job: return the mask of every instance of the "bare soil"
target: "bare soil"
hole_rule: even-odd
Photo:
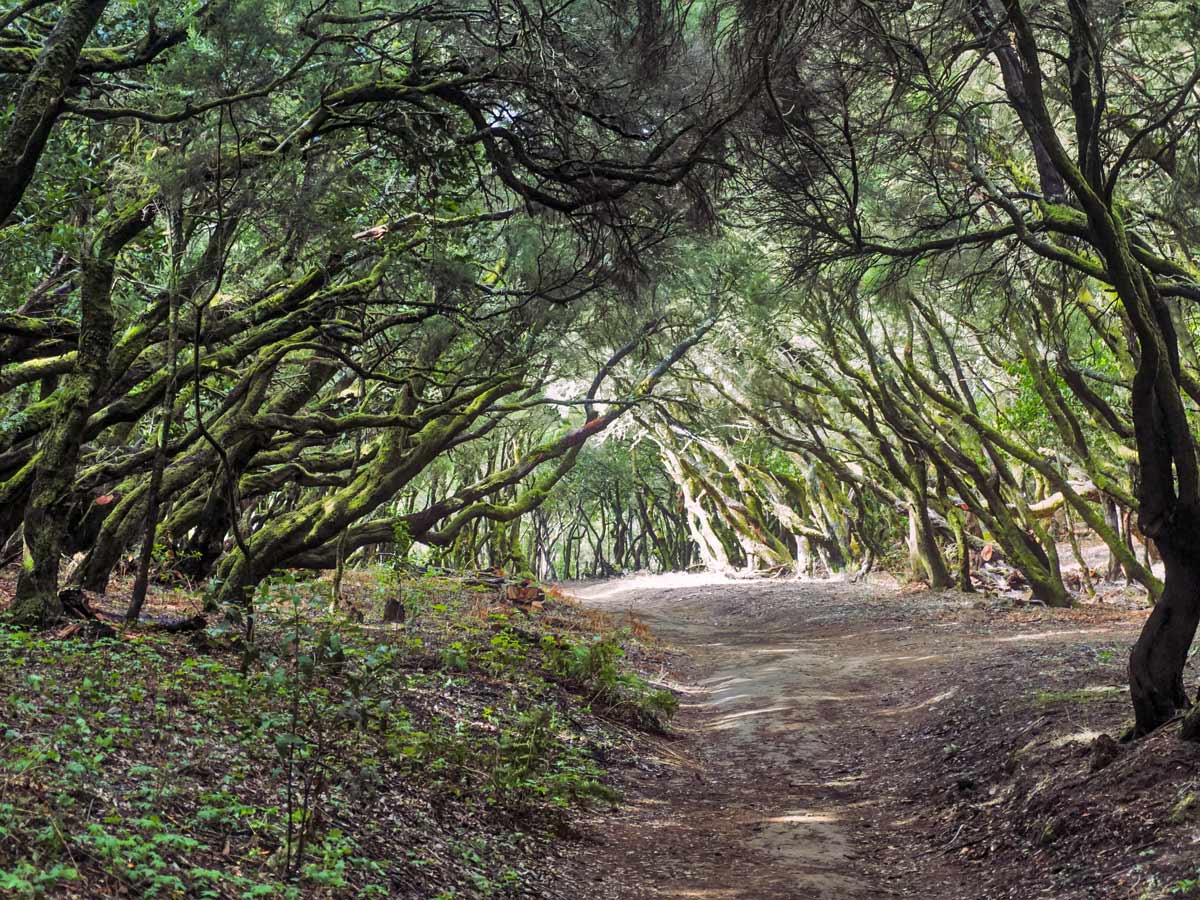
[[[621,774],[627,800],[615,813],[598,811],[587,821],[576,859],[598,898],[933,898],[1149,898],[1187,895],[1197,874],[1194,844],[1200,841],[1200,750],[1179,741],[1172,727],[1135,745],[1114,745],[1098,735],[1118,737],[1130,721],[1124,661],[1145,613],[1128,607],[1088,606],[1063,611],[1024,607],[977,595],[913,593],[882,583],[725,580],[711,576],[663,576],[580,586],[573,592],[592,607],[644,622],[667,643],[674,657],[662,676],[684,697],[673,737],[657,741]]]

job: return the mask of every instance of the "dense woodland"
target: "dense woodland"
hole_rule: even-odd
[[[1018,594],[1051,608],[1087,600],[1105,580],[1134,584],[1153,608],[1128,661],[1137,738],[1191,709],[1183,671],[1200,616],[1200,362],[1196,305],[1200,300],[1200,8],[1167,0],[964,0],[950,3],[667,0],[616,2],[265,0],[9,0],[0,14],[0,559],[16,577],[8,621],[41,629],[82,614],[121,583],[127,621],[138,622],[149,585],[183,586],[253,642],[256,605],[279,573],[323,573],[324,600],[344,610],[343,582],[372,567],[413,574],[491,569],[551,581],[700,568],[857,579],[882,568],[937,589]],[[1200,718],[1184,716],[1183,737],[1200,737]]]

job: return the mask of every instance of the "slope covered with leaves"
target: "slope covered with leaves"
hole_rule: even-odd
[[[584,610],[559,595],[529,614],[452,578],[389,581],[385,591],[404,591],[409,627],[358,625],[326,612],[328,584],[274,581],[266,588],[253,653],[226,633],[196,632],[192,637],[133,631],[98,641],[9,630],[0,631],[0,686],[5,706],[0,761],[0,887],[9,896],[405,897],[568,896],[579,873],[555,860],[581,804],[609,804],[616,796],[607,768],[637,758],[639,728],[662,728],[675,706],[675,696],[642,678],[654,655],[617,622]],[[367,595],[381,590],[374,577],[357,577],[347,592]]]

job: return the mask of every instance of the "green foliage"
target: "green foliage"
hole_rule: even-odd
[[[406,562],[414,543],[407,523],[403,520],[397,519],[392,528],[392,538],[396,559],[401,563]]]
[[[282,574],[265,582],[257,597],[258,649],[245,672],[240,653],[198,654],[176,638],[151,636],[87,643],[49,640],[23,631],[0,629],[0,696],[8,712],[0,745],[0,773],[18,786],[0,805],[0,879],[12,895],[37,897],[79,877],[146,897],[302,897],[325,891],[387,897],[389,872],[407,863],[373,857],[381,836],[369,830],[395,800],[397,784],[508,820],[515,816],[536,818],[580,803],[615,799],[599,764],[595,731],[581,732],[575,719],[593,710],[660,726],[674,709],[674,695],[651,687],[626,667],[617,635],[581,637],[534,631],[503,616],[472,618],[475,594],[450,595],[436,578],[415,579],[404,590],[425,592],[419,629],[413,633],[388,632],[385,640],[328,612],[324,585]],[[502,892],[520,880],[497,847],[475,848],[464,842],[463,860],[485,891]],[[71,859],[89,860],[82,875]]]
[[[0,869],[0,893],[13,897],[38,897],[57,887],[63,887],[79,879],[78,869],[59,862],[46,869],[40,868],[25,860],[21,860],[10,870]]]
[[[1177,880],[1167,888],[1167,892],[1173,896],[1195,896],[1200,895],[1200,877],[1194,878],[1185,878]]]
[[[1004,410],[1002,415],[1006,429],[1018,434],[1028,435],[1030,440],[1043,444],[1054,441],[1052,423],[1045,405],[1035,387],[1033,377],[1025,360],[1009,363],[1009,374],[1015,377],[1017,386],[1015,395]]]
[[[593,699],[615,710],[630,710],[644,723],[662,728],[678,708],[678,699],[670,690],[650,686],[636,673],[621,668],[620,661],[625,653],[613,639],[597,636],[586,642],[571,642],[563,638],[547,635],[542,638],[541,645],[547,669],[552,673],[575,683],[591,695]]]

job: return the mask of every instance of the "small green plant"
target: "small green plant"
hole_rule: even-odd
[[[1200,877],[1195,878],[1187,878],[1178,880],[1167,889],[1169,894],[1179,896],[1195,896],[1200,895]]]
[[[678,700],[671,691],[650,686],[634,672],[623,670],[619,664],[625,653],[612,637],[596,637],[589,641],[575,643],[548,634],[542,638],[541,646],[548,670],[553,674],[571,681],[591,694],[594,701],[598,701],[613,709],[632,711],[644,724],[661,728],[677,710]]]
[[[404,575],[406,596],[420,597],[421,626],[407,631],[364,629],[329,607],[323,584],[279,572],[256,591],[253,606],[258,622],[251,655],[230,641],[207,642],[201,653],[180,635],[130,633],[118,643],[62,641],[0,627],[0,693],[6,712],[0,734],[0,770],[15,786],[0,804],[0,849],[11,848],[18,833],[26,850],[0,859],[0,893],[22,898],[76,891],[73,881],[87,882],[88,891],[150,897],[297,899],[306,896],[388,897],[396,859],[373,861],[360,847],[381,845],[377,832],[364,841],[361,827],[389,829],[379,817],[357,815],[388,792],[414,785],[438,803],[466,803],[507,825],[586,802],[614,800],[598,760],[607,736],[578,718],[588,710],[624,720],[665,721],[676,699],[630,672],[618,632],[598,638],[546,636],[541,621],[513,612],[497,616],[472,593],[447,591],[446,577]],[[527,849],[529,838],[503,844],[505,825],[464,856],[461,896],[512,893],[522,878],[513,861]],[[439,857],[418,844],[401,863],[417,871]]]
[[[566,725],[552,706],[536,704],[523,709],[515,707],[506,714],[493,710],[485,710],[486,720],[496,728],[494,754],[484,791],[491,803],[518,807],[546,799],[556,806],[565,806],[587,799],[615,801],[617,794],[601,782],[601,772],[593,761],[581,753],[577,747],[562,744],[556,737]]]
[[[79,874],[75,867],[61,863],[56,864],[45,870],[24,860],[20,860],[11,870],[0,869],[0,894],[12,897],[35,897],[40,896],[52,889],[79,880]]]
[[[448,668],[463,670],[467,669],[469,665],[469,652],[465,643],[459,639],[450,643],[441,650],[442,663]]]
[[[490,674],[499,675],[520,665],[525,660],[525,649],[519,637],[510,630],[506,629],[491,637],[488,650],[480,655],[482,665]]]

